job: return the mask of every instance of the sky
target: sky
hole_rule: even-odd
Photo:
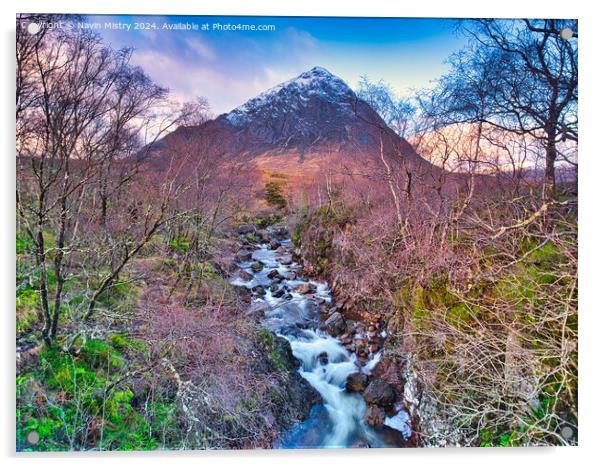
[[[207,98],[215,115],[227,112],[274,85],[292,78],[315,66],[322,66],[341,78],[354,88],[363,74],[375,82],[382,79],[388,82],[399,95],[411,95],[415,90],[427,87],[447,70],[446,57],[464,46],[466,39],[455,31],[455,21],[443,19],[424,19],[287,17],[119,16],[87,16],[85,23],[93,26],[113,48],[134,47],[133,62],[144,69],[155,82],[170,89],[174,98],[180,101],[195,100],[199,95]],[[270,30],[226,30],[228,25],[263,26]],[[191,26],[190,30],[173,30],[182,24]]]

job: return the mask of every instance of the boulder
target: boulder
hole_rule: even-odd
[[[383,425],[385,418],[385,413],[384,409],[378,406],[374,405],[369,405],[365,415],[364,419],[367,424],[372,427],[379,427]]]
[[[252,271],[256,273],[261,271],[264,267],[264,264],[260,262],[254,262],[251,266]]]
[[[270,241],[268,247],[271,250],[277,250],[280,246],[280,242],[277,240],[274,239]]]
[[[236,254],[236,257],[238,261],[247,261],[251,260],[252,256],[252,252],[248,250],[242,249],[243,250],[239,250]]]
[[[243,235],[249,234],[250,233],[254,233],[256,230],[254,226],[249,224],[243,224],[238,227],[238,234]]]
[[[344,332],[346,328],[345,321],[343,317],[339,312],[335,312],[325,321],[323,326],[326,331],[333,337],[338,335]]]
[[[267,231],[265,230],[258,230],[256,233],[257,237],[261,240],[259,241],[266,243],[270,241],[270,239]]]
[[[277,269],[273,269],[268,272],[267,277],[271,279],[274,279],[281,276],[278,270]]]
[[[374,404],[380,406],[391,406],[395,401],[395,392],[391,386],[381,378],[377,377],[372,380],[366,388],[363,394],[365,401],[369,404]]]
[[[262,317],[266,314],[264,313],[272,308],[267,303],[259,301],[254,301],[246,313],[249,316],[258,316]]]
[[[271,230],[271,234],[273,238],[280,239],[286,239],[289,235],[288,229],[285,227],[281,227],[277,228],[274,228]]]
[[[266,294],[265,289],[260,285],[258,285],[254,287],[251,290],[257,294],[262,296]]]
[[[362,392],[367,387],[369,380],[368,375],[358,372],[350,374],[347,378],[346,383],[346,390],[353,392]]]
[[[329,363],[329,359],[328,354],[327,352],[323,352],[318,355],[318,359],[321,365],[325,365]]]
[[[246,271],[241,269],[241,270],[238,271],[238,276],[241,280],[245,281],[249,281],[253,279],[253,276],[249,273]]]
[[[276,335],[271,353],[280,364],[281,368],[285,371],[283,383],[285,404],[281,408],[282,415],[292,416],[291,420],[300,421],[306,419],[313,405],[317,404],[321,402],[321,397],[317,391],[301,376],[297,370],[300,363],[294,356],[289,342],[284,338]]]
[[[284,255],[280,257],[279,262],[283,265],[291,265],[293,261],[292,256],[293,255],[288,254],[284,254]]]
[[[284,296],[285,292],[283,289],[277,289],[277,290],[272,292],[272,296],[276,298],[280,298],[280,297]]]
[[[295,290],[297,293],[304,294],[312,293],[313,287],[310,283],[305,282],[307,283],[303,283],[296,287]]]

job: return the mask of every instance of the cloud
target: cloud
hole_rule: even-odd
[[[209,62],[215,61],[216,56],[214,50],[206,43],[197,38],[186,38],[185,42],[188,48],[198,55],[202,59]]]

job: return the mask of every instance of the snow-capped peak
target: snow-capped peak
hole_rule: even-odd
[[[279,105],[284,105],[292,110],[305,105],[313,96],[334,103],[338,103],[342,105],[348,105],[354,96],[353,92],[345,82],[322,67],[317,66],[288,81],[281,83],[251,99],[224,116],[231,124],[238,126],[244,123],[252,116]]]

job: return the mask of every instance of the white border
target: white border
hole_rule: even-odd
[[[225,0],[210,2],[187,0],[105,0],[101,2],[86,2],[70,0],[22,0],[2,4],[2,90],[4,106],[0,112],[2,137],[2,189],[1,218],[5,220],[2,232],[4,239],[0,253],[4,325],[2,369],[2,421],[0,425],[1,451],[10,464],[21,459],[27,462],[42,461],[47,465],[81,462],[97,464],[109,461],[122,463],[125,459],[131,464],[160,464],[169,461],[195,465],[208,463],[258,465],[270,464],[303,465],[323,465],[341,462],[347,465],[393,464],[498,465],[534,463],[550,465],[565,465],[586,462],[595,456],[599,433],[597,421],[602,387],[600,383],[600,347],[602,280],[600,251],[602,223],[600,189],[602,185],[602,156],[600,130],[602,105],[599,88],[602,72],[600,65],[600,12],[595,9],[594,2],[504,0],[500,2],[472,2],[468,0],[412,2],[375,0],[366,1],[346,0]],[[580,52],[581,136],[579,180],[580,188],[580,307],[580,337],[579,422],[580,446],[575,448],[439,450],[386,450],[192,452],[115,453],[103,454],[46,454],[21,456],[14,453],[14,188],[14,114],[10,102],[14,102],[14,20],[16,12],[75,13],[199,14],[232,15],[318,16],[491,17],[570,17],[579,19],[581,48]]]

